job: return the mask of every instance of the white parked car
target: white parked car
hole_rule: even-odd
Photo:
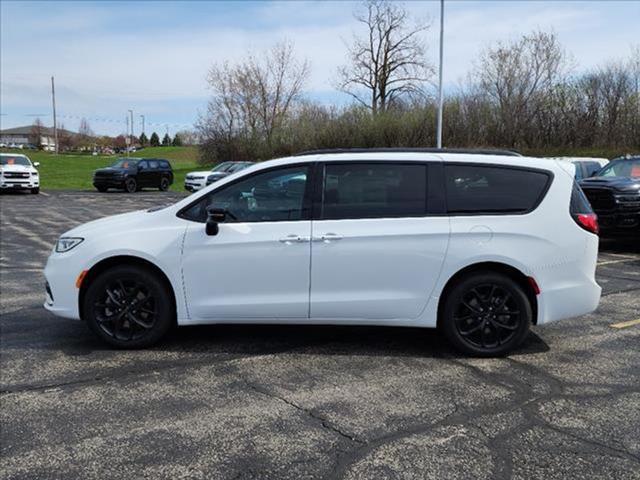
[[[173,325],[240,323],[362,325],[438,327],[459,350],[478,356],[502,355],[519,346],[531,326],[589,313],[598,306],[601,290],[594,279],[598,246],[597,219],[571,175],[557,162],[509,155],[419,151],[373,150],[309,154],[260,163],[234,174],[169,207],[134,212],[94,221],[70,230],[60,237],[46,265],[47,293],[45,307],[58,316],[84,320],[99,337],[116,347],[135,348],[155,344]]]
[[[38,194],[40,186],[39,172],[36,168],[40,165],[38,162],[32,163],[26,155],[16,154],[0,153],[0,190],[30,190],[31,193]]]
[[[572,163],[575,167],[575,176],[576,180],[580,180],[591,177],[609,163],[609,160],[604,158],[590,157],[553,157],[553,159]]]
[[[193,192],[197,191],[212,183],[217,181],[231,174],[244,169],[252,165],[254,162],[240,162],[231,161],[218,164],[213,169],[206,171],[191,172],[186,175],[184,186],[186,190]]]

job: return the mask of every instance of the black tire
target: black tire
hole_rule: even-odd
[[[92,331],[104,341],[114,347],[133,349],[148,347],[158,342],[169,330],[174,323],[175,314],[171,294],[163,281],[153,272],[142,267],[122,265],[111,268],[102,273],[93,280],[85,293],[82,307],[83,317]]]
[[[533,316],[531,304],[526,294],[517,282],[502,274],[491,272],[479,272],[464,277],[449,290],[444,301],[439,324],[440,328],[455,348],[466,354],[481,357],[503,356],[518,347],[527,336]]]
[[[39,194],[40,189],[38,188],[40,187],[35,187],[37,188],[32,188],[31,191],[32,194]]]
[[[166,177],[162,177],[160,182],[159,189],[160,191],[164,191],[163,192],[168,190],[170,185],[169,179]]]
[[[99,192],[103,193],[107,192],[108,188],[109,187],[99,186],[101,187],[96,187],[96,188]]]
[[[135,193],[138,189],[137,183],[135,179],[131,177],[130,177],[125,180],[124,184],[124,188],[126,192],[131,193]]]

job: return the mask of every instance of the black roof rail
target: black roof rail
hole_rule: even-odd
[[[466,154],[498,155],[507,156],[522,156],[520,153],[514,150],[488,149],[443,148],[413,148],[391,147],[383,148],[345,148],[323,149],[304,151],[296,154],[293,156],[302,156],[322,154],[357,153],[413,153],[443,153]]]

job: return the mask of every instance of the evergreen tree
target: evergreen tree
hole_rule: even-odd
[[[171,144],[171,139],[167,132],[163,138],[162,142],[162,146],[170,146]]]
[[[182,140],[178,133],[176,133],[173,140],[172,145],[175,146],[182,146],[183,144]]]
[[[144,132],[140,135],[139,140],[139,142],[141,146],[145,146],[147,145],[149,141],[147,137]]]
[[[153,132],[150,138],[150,144],[152,147],[156,147],[160,145],[160,140],[158,134],[155,132]]]

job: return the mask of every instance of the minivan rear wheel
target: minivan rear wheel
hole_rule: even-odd
[[[533,315],[529,299],[519,284],[509,277],[499,273],[487,272],[470,274],[455,284],[445,299],[440,325],[441,329],[450,342],[460,351],[475,356],[488,357],[505,355],[520,345],[528,333]]]
[[[152,272],[139,266],[115,266],[101,273],[89,285],[84,296],[83,307],[83,318],[94,333],[103,340],[113,346],[120,348],[141,348],[153,345],[165,335],[173,324],[173,310],[170,293],[162,281]]]

